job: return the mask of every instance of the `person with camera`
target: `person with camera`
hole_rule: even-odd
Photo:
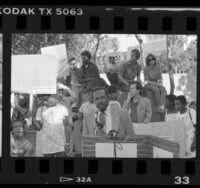
[[[130,85],[130,90],[129,92],[126,100],[123,107],[129,110],[131,118],[133,123],[148,123],[151,121],[152,113],[152,109],[151,102],[147,97],[143,97],[142,94],[143,89],[142,85],[138,82],[134,82],[134,83]]]
[[[110,105],[109,94],[106,88],[102,87],[95,87],[92,92],[93,96],[94,104],[95,104],[97,108],[97,112],[93,111],[87,114],[84,119],[83,122],[83,136],[86,135],[98,135],[102,136],[105,135],[109,135],[110,131],[115,130],[115,131],[118,135],[118,137],[130,136],[134,136],[135,134],[134,132],[132,123],[128,111],[117,106]]]

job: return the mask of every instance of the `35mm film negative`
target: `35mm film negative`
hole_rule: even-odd
[[[1,150],[0,183],[59,184],[97,184],[144,185],[199,185],[199,146],[198,108],[198,92],[197,88],[198,78],[198,53],[199,45],[198,38],[200,14],[198,9],[176,8],[167,8],[103,6],[96,7],[90,6],[0,6],[0,33],[1,102]]]

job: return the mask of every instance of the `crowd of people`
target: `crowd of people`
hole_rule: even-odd
[[[131,51],[131,59],[118,66],[116,65],[114,59],[110,57],[106,69],[106,74],[110,84],[109,86],[100,76],[97,65],[91,62],[91,53],[88,51],[81,52],[82,66],[78,69],[72,60],[69,64],[70,74],[62,79],[58,80],[57,87],[57,93],[52,95],[42,94],[34,96],[33,107],[31,112],[29,108],[29,99],[27,94],[13,94],[13,99],[11,115],[11,156],[65,157],[64,156],[72,157],[81,156],[82,150],[81,141],[83,136],[90,135],[99,135],[104,136],[109,135],[114,130],[119,137],[134,136],[135,134],[133,126],[134,123],[147,123],[152,122],[152,105],[156,105],[157,113],[165,115],[165,121],[182,120],[185,122],[186,153],[186,157],[191,157],[196,150],[196,106],[195,102],[188,104],[184,95],[176,96],[172,94],[167,95],[165,87],[163,86],[162,73],[160,68],[156,61],[156,57],[152,54],[149,54],[146,59],[146,65],[144,69],[144,82],[141,81],[140,74],[142,69],[137,61],[140,57],[140,51],[136,49]],[[36,149],[26,135],[30,128],[30,124],[37,132],[36,137]],[[154,96],[155,104],[147,97],[147,92],[151,92]],[[127,93],[126,97],[124,101],[119,100],[121,93]],[[82,95],[87,96],[83,102]]]

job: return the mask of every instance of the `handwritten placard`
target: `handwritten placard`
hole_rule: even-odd
[[[61,44],[59,45],[55,45],[41,48],[41,53],[45,55],[52,55],[56,57],[58,61],[58,70],[57,74],[58,78],[62,78],[62,77],[67,75],[68,73],[69,75],[68,68],[69,68],[68,64],[68,60],[66,46],[65,44]]]
[[[12,57],[11,78],[11,91],[13,92],[22,93],[43,94],[55,94],[56,92],[57,67],[58,63],[57,64],[57,60],[54,56],[46,55],[13,55]]]

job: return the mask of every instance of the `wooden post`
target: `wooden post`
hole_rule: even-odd
[[[166,39],[167,53],[168,68],[169,79],[170,83],[170,94],[174,94],[175,85],[174,82],[173,67],[171,63],[171,52],[170,48],[171,46],[171,42],[169,40],[168,35],[166,35]]]

